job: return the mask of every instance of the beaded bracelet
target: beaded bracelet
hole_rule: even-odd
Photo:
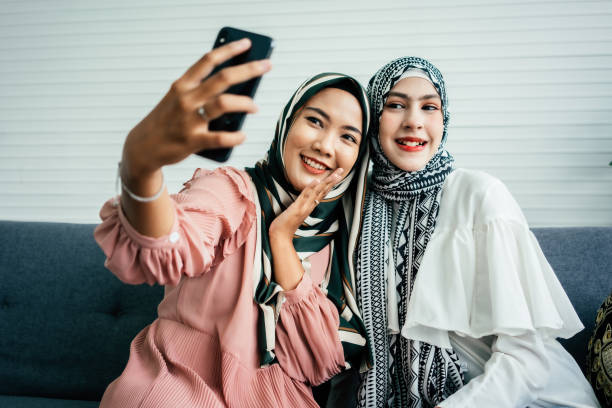
[[[118,185],[120,182],[122,188],[129,196],[131,198],[136,201],[141,202],[150,202],[154,201],[159,198],[162,194],[166,186],[165,178],[162,171],[162,183],[158,192],[152,196],[148,197],[143,197],[136,194],[129,190],[123,181],[121,177],[121,162],[119,162],[118,165],[117,175],[116,190],[119,190]]]

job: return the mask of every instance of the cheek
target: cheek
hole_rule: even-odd
[[[305,134],[304,129],[298,125],[294,125],[290,130],[287,136],[285,144],[284,153],[285,163],[291,160],[293,161],[304,144]]]
[[[387,134],[380,133],[379,135],[379,139],[382,151],[382,152],[387,158],[391,157],[395,154],[394,151],[394,145],[395,143],[393,139],[390,134],[386,133]]]
[[[294,178],[295,178],[296,168],[299,164],[298,150],[294,143],[292,143],[295,139],[288,139],[285,145],[283,156],[284,162],[285,172],[288,179],[293,185],[295,181]]]
[[[285,165],[285,167],[289,167],[292,161],[292,153],[291,155],[292,149],[290,143],[286,143],[284,149],[283,154],[283,158]]]
[[[435,148],[437,149],[441,142],[442,137],[444,129],[443,121],[441,117],[440,119],[434,122],[432,126],[432,131]]]
[[[394,137],[397,131],[399,124],[398,125],[399,120],[398,115],[388,114],[390,113],[383,112],[380,119],[379,124],[379,137],[381,145],[384,150],[386,145],[388,147],[393,145],[394,141]]]
[[[393,129],[397,127],[394,122],[396,121],[393,115],[390,114],[385,111],[383,111],[379,121],[379,133],[382,141],[384,136],[388,136],[393,133]]]
[[[338,146],[336,150],[337,167],[342,167],[345,171],[345,175],[352,169],[356,162],[358,155],[359,151],[359,147],[355,145],[353,146],[349,146],[344,142],[340,141]]]
[[[391,117],[383,113],[381,117],[380,117],[378,133],[378,137],[380,141],[380,144],[384,151],[386,147],[392,141],[394,132],[392,130],[393,126],[393,122]]]

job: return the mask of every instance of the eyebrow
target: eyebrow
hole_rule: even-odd
[[[406,94],[398,92],[389,92],[389,96],[395,96],[408,100],[410,100],[415,99]],[[416,99],[418,100],[437,99],[441,99],[439,95],[437,94],[425,94]]]
[[[306,109],[311,110],[316,112],[322,116],[328,121],[330,121],[330,116],[324,111],[319,108],[307,106],[303,109]],[[360,135],[362,135],[361,131],[358,129],[352,126],[348,125],[341,127],[344,129],[353,131],[359,134]]]

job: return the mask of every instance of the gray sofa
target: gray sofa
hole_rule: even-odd
[[[127,360],[131,338],[156,317],[156,307],[162,296],[162,287],[124,285],[103,267],[104,256],[93,240],[93,225],[0,221],[0,407],[96,407],[107,384],[121,373]],[[562,343],[583,367],[587,343],[593,328],[596,310],[612,288],[612,228],[546,228],[533,230],[586,327],[585,331]]]

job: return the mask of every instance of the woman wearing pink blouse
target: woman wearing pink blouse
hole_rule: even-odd
[[[226,167],[210,171],[198,170],[179,193],[170,197],[165,188],[161,167],[176,162],[201,149],[233,146],[245,140],[240,132],[209,132],[207,122],[227,112],[257,110],[251,98],[221,93],[230,86],[261,75],[270,68],[269,61],[258,61],[224,70],[202,82],[215,66],[250,47],[248,42],[239,41],[211,51],[177,80],[155,109],[132,130],[125,141],[121,166],[122,196],[108,201],[99,213],[103,221],[94,235],[107,256],[106,266],[126,284],[165,284],[165,296],[158,308],[158,319],[142,330],[132,342],[129,361],[122,375],[108,386],[100,407],[317,407],[310,387],[323,383],[347,368],[358,366],[366,353],[363,325],[354,298],[353,256],[358,233],[367,158],[363,138],[367,132],[368,108],[364,91],[354,79],[340,74],[320,74],[305,82],[295,93],[279,117],[274,140],[265,158],[253,168],[242,170]]]

